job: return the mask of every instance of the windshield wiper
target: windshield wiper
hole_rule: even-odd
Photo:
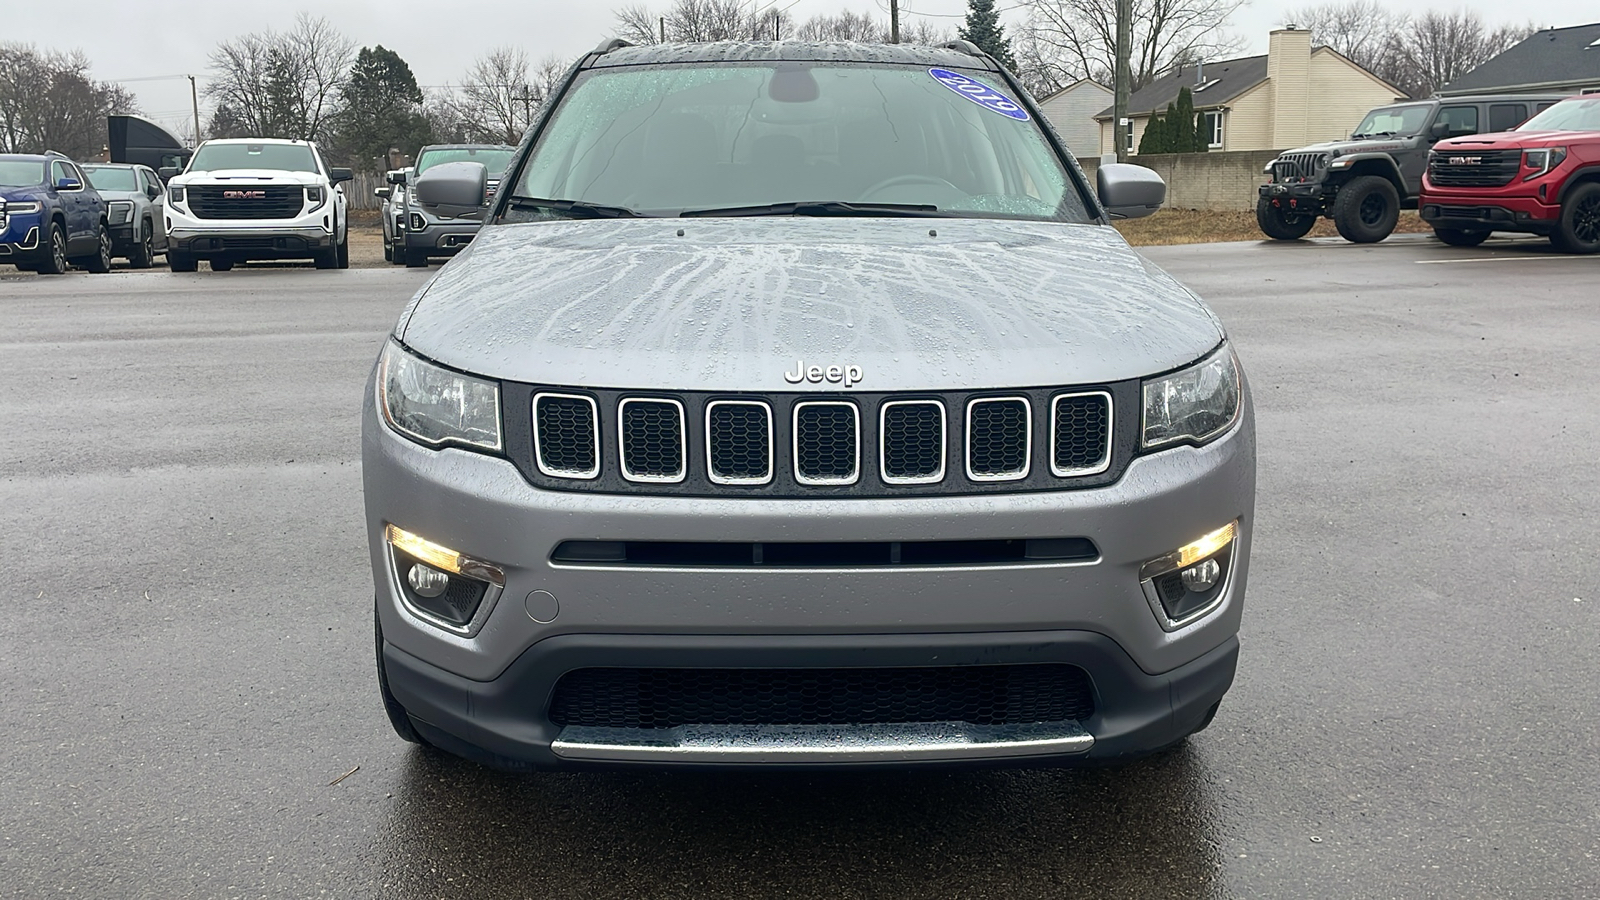
[[[680,213],[681,217],[800,216],[868,216],[879,215],[909,217],[942,217],[937,206],[925,204],[896,204],[835,201],[798,201],[750,206],[686,210]]]
[[[552,210],[569,214],[576,218],[621,218],[648,217],[644,214],[626,207],[602,205],[570,200],[534,198],[515,196],[509,201],[512,208],[527,209],[531,208]]]

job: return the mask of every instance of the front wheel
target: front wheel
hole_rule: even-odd
[[[189,253],[169,249],[167,253],[167,259],[170,271],[176,273],[192,273],[198,271],[198,259]]]
[[[231,259],[216,258],[209,260],[209,267],[214,272],[224,272],[231,271],[234,267],[235,261]]]
[[[429,264],[428,257],[425,250],[415,249],[406,249],[404,261],[406,266],[412,268],[426,268]]]
[[[1354,178],[1340,189],[1334,204],[1333,217],[1338,230],[1345,239],[1354,243],[1375,243],[1383,240],[1391,234],[1398,223],[1400,202],[1398,192],[1392,183],[1380,176],[1365,175]]]
[[[36,271],[41,274],[48,275],[57,275],[66,273],[69,264],[67,256],[67,241],[64,229],[58,222],[52,222],[49,231],[49,244],[46,255],[39,261]]]
[[[98,246],[96,254],[84,259],[83,265],[90,273],[101,274],[111,272],[113,245],[107,226],[103,223],[98,226]]]
[[[1266,197],[1260,197],[1256,209],[1256,218],[1261,231],[1270,239],[1283,241],[1298,240],[1310,232],[1315,225],[1316,216],[1302,214],[1292,214],[1280,207],[1274,205]]]
[[[145,223],[143,236],[133,249],[130,255],[130,264],[133,269],[147,269],[152,267],[155,253],[154,244],[153,230],[149,223]]]
[[[336,254],[336,268],[341,269],[349,269],[349,255],[348,234],[347,237],[338,244]]]
[[[1551,236],[1552,244],[1562,252],[1588,254],[1600,252],[1600,182],[1588,182],[1573,189],[1562,206],[1556,229]]]
[[[1461,247],[1475,247],[1481,244],[1490,236],[1490,232],[1435,227],[1434,231],[1437,238],[1444,244]]]

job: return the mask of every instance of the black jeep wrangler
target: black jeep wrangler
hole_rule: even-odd
[[[1256,214],[1260,230],[1274,240],[1297,240],[1309,232],[1320,215],[1333,219],[1341,235],[1350,242],[1369,243],[1383,240],[1395,229],[1401,208],[1415,209],[1430,148],[1442,138],[1507,131],[1566,96],[1550,94],[1431,99],[1380,107],[1369,112],[1347,141],[1323,143],[1283,152],[1264,169],[1271,180],[1259,187]]]

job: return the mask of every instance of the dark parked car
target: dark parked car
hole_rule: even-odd
[[[113,255],[129,259],[132,268],[151,268],[156,255],[167,251],[167,239],[164,228],[164,186],[156,173],[149,166],[129,164],[87,164],[82,167],[93,185],[107,202],[107,216],[113,244]]]
[[[60,275],[74,264],[93,272],[109,272],[112,252],[105,200],[89,182],[79,166],[63,154],[52,152],[40,155],[0,153],[0,263],[9,262],[21,270]]]

